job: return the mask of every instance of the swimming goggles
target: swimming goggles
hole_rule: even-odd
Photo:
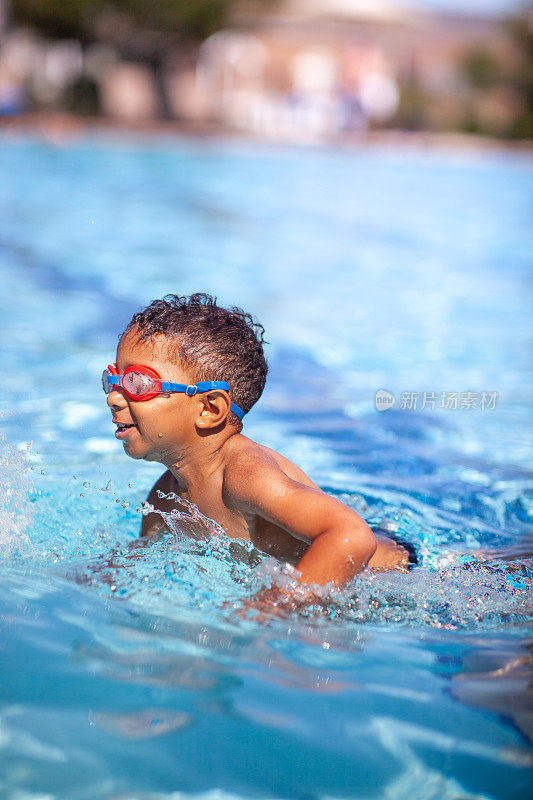
[[[147,401],[154,398],[161,392],[178,392],[192,396],[212,390],[218,390],[229,391],[229,384],[224,381],[210,381],[198,382],[191,385],[171,383],[163,381],[157,371],[148,366],[140,365],[133,365],[127,368],[122,375],[118,373],[116,364],[109,364],[102,374],[102,385],[105,393],[109,395],[116,387],[121,386],[125,394],[134,401]],[[239,406],[231,401],[231,410],[241,421],[245,413]]]

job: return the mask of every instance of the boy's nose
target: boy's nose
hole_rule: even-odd
[[[114,410],[126,407],[127,403],[126,399],[122,391],[117,389],[113,389],[106,397],[106,401],[110,409]]]

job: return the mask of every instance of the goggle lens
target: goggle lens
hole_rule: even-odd
[[[155,378],[148,374],[136,371],[131,371],[124,374],[122,381],[122,385],[125,392],[131,396],[136,397],[142,396],[156,392],[157,393],[159,389],[158,382]]]
[[[113,374],[109,369],[105,369],[102,374],[102,386],[105,393],[108,394],[115,389],[113,385],[107,382],[107,378]]]
[[[161,380],[159,375],[156,371],[149,367],[135,365],[126,369],[123,375],[118,375],[116,365],[108,365],[107,369],[103,371],[102,378],[102,385],[105,393],[109,394],[119,386],[121,386],[126,395],[134,400],[149,400],[156,396],[161,390]],[[111,382],[108,380],[112,375],[116,379]]]

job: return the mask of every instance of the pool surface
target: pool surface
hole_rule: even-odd
[[[0,309],[2,372],[0,466],[0,795],[11,800],[236,800],[240,798],[399,800],[517,800],[533,793],[532,595],[531,296],[533,160],[524,154],[420,152],[368,147],[360,150],[280,149],[240,143],[101,135],[58,142],[5,133],[0,140]],[[163,468],[127,459],[115,437],[99,379],[131,314],[158,296],[207,291],[256,315],[265,326],[270,373],[264,397],[246,419],[245,433],[296,461],[319,485],[356,509],[372,526],[389,525],[416,546],[422,565],[407,574],[362,575],[344,590],[326,592],[320,605],[263,620],[239,615],[242,604],[263,586],[292,580],[288,569],[267,557],[252,568],[233,554],[222,532],[192,515],[177,520],[175,534],[142,549],[129,546],[139,533],[142,501]],[[188,528],[207,524],[211,539],[190,539]],[[473,554],[494,550],[491,560],[479,562]],[[377,410],[376,392],[390,406]]]

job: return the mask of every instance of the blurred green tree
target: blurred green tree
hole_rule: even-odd
[[[502,66],[491,51],[483,49],[477,48],[466,53],[462,60],[461,71],[468,84],[473,88],[480,89],[492,87],[501,82],[503,76],[502,71]]]
[[[511,83],[521,98],[521,109],[509,131],[511,137],[520,139],[533,138],[533,2],[528,2],[523,8],[522,12],[508,21],[507,28],[516,48],[517,56],[517,65],[511,77]]]
[[[497,52],[487,47],[477,47],[465,53],[459,63],[460,73],[468,90],[464,104],[464,114],[460,129],[470,132],[515,139],[533,139],[533,3],[529,0],[517,13],[502,23],[511,47],[505,52]],[[487,118],[486,109],[492,103],[500,106],[502,112],[500,119]]]
[[[143,30],[155,30],[175,38],[194,40],[203,40],[224,25],[235,0],[123,0],[112,2],[104,0],[11,0],[11,14],[15,22],[33,27],[52,38],[76,38],[83,42],[97,39],[98,19],[103,12],[112,12],[124,19],[128,18],[132,28]]]

